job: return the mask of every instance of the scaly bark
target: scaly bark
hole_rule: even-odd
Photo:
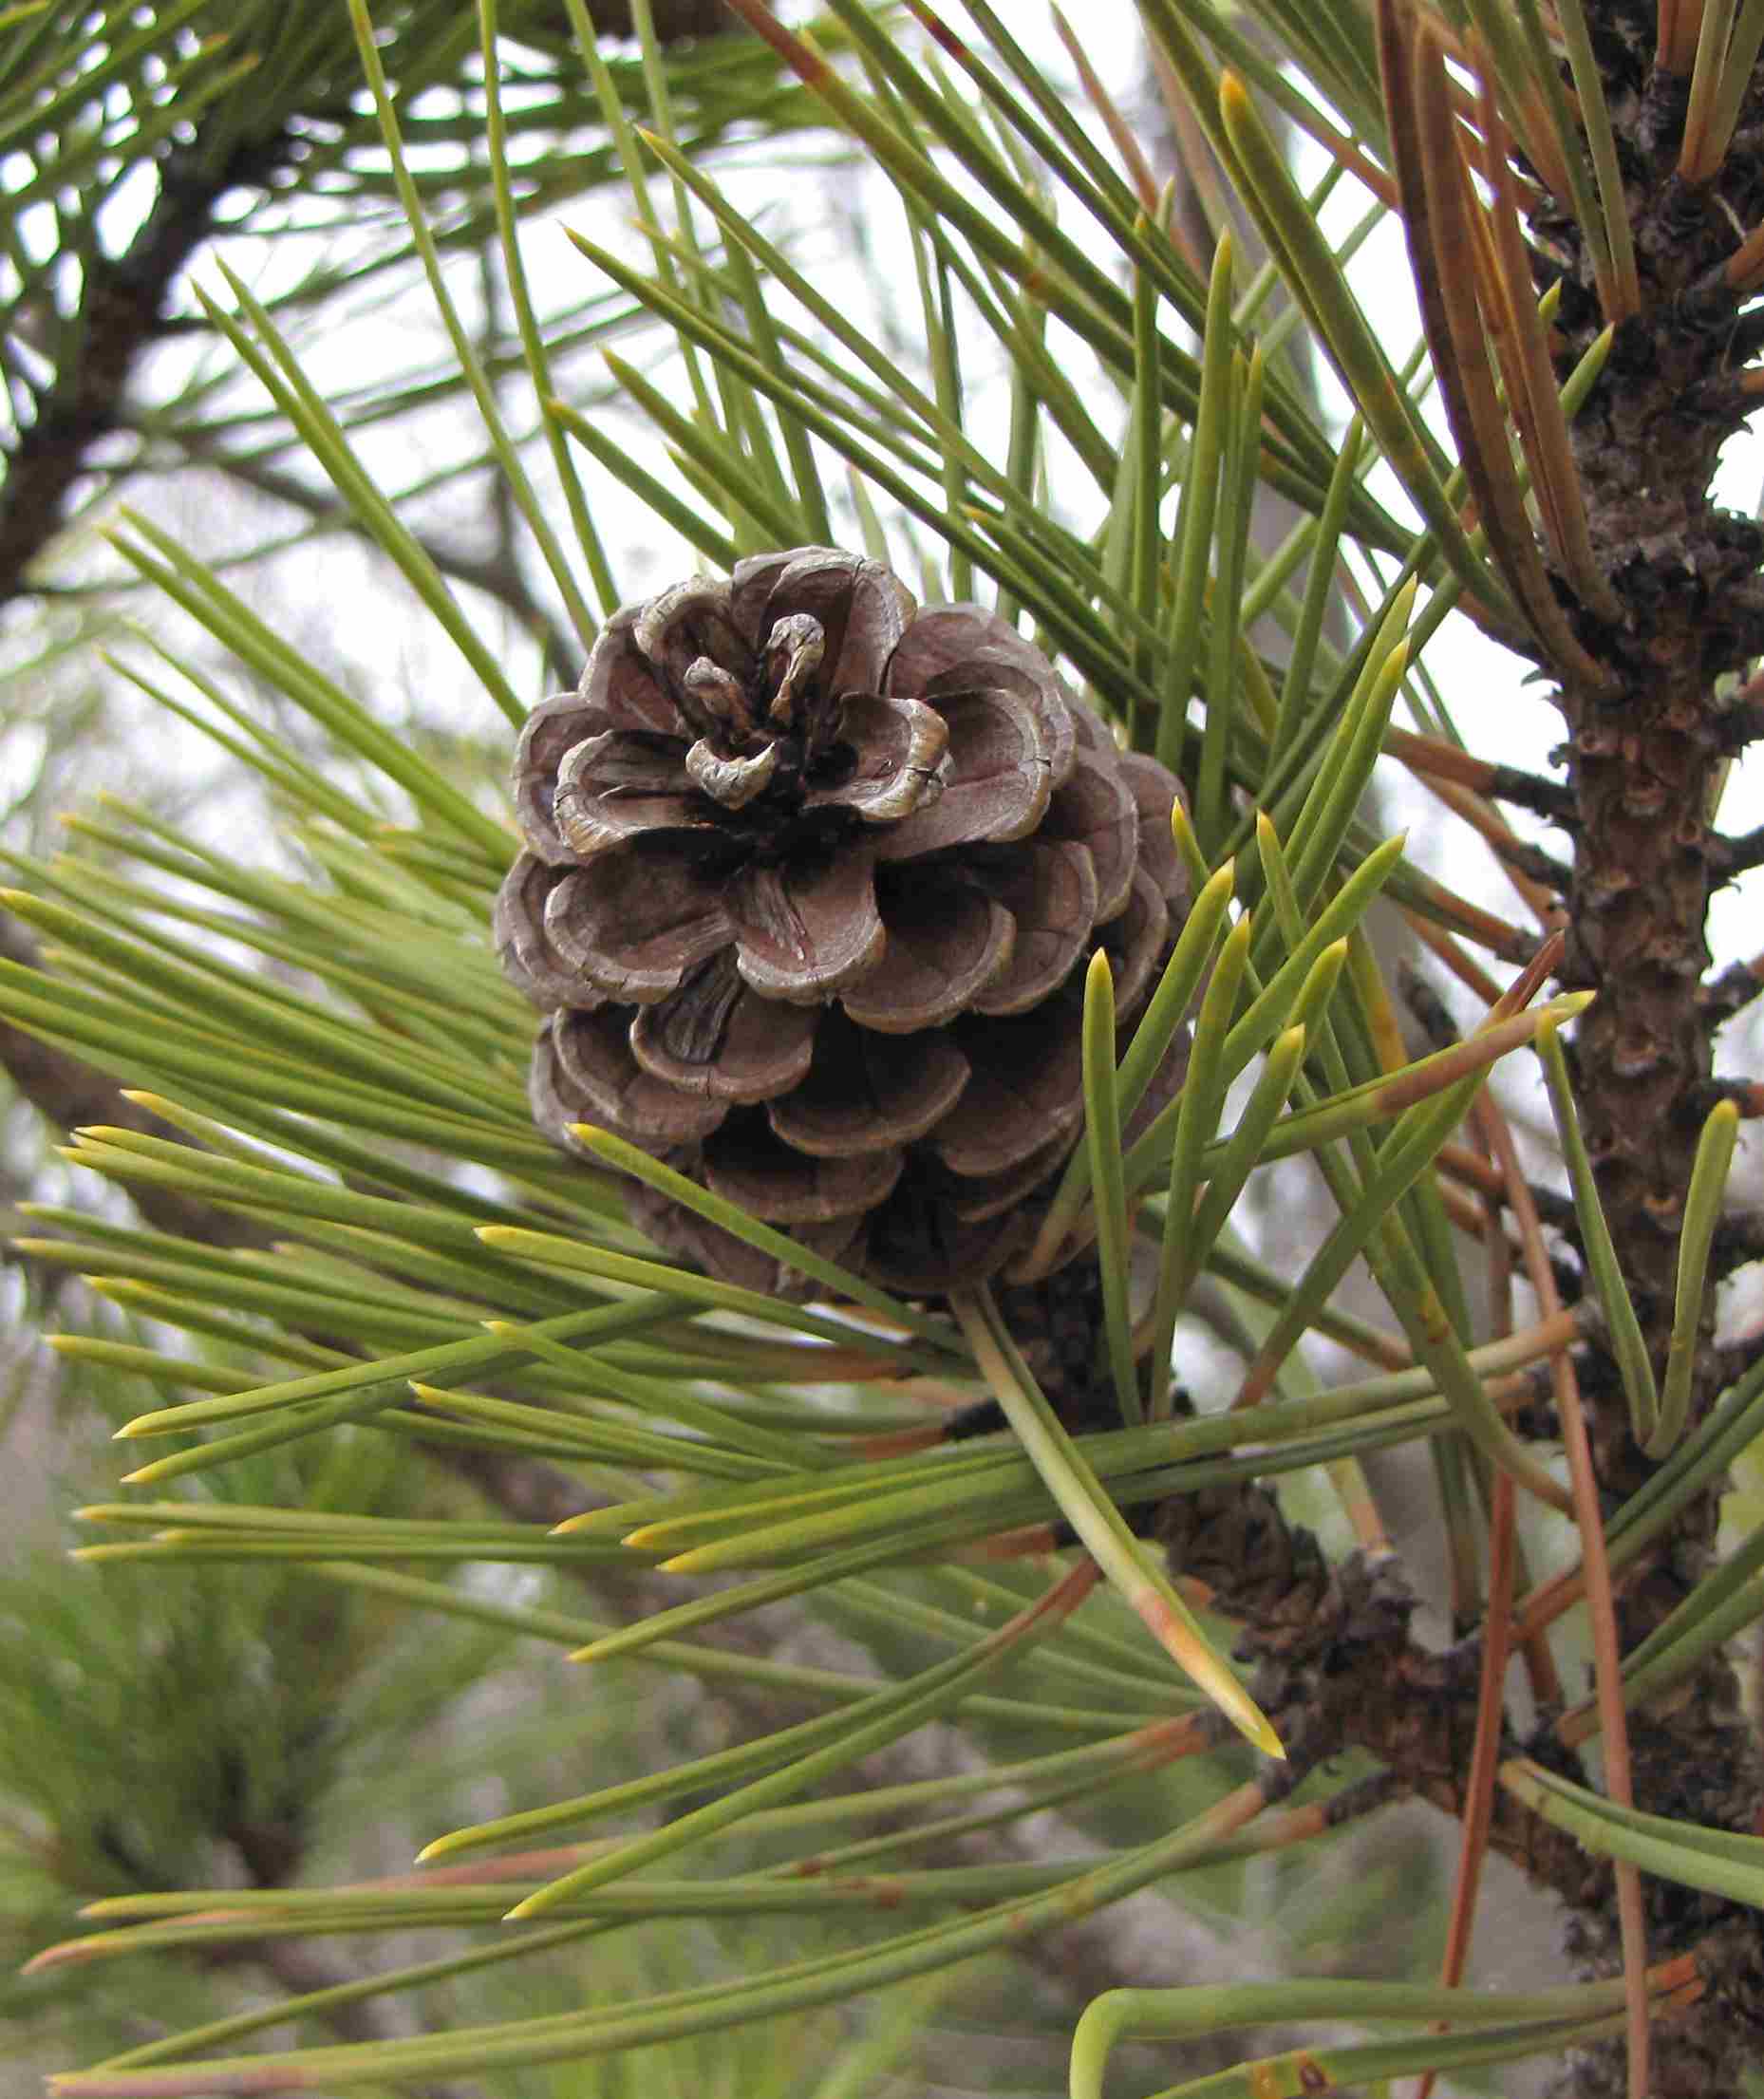
[[[1578,1105],[1616,1250],[1656,1364],[1662,1367],[1671,1331],[1680,1233],[1700,1126],[1711,1102],[1715,1032],[1736,1002],[1706,990],[1708,903],[1742,861],[1712,824],[1722,762],[1756,733],[1756,722],[1718,695],[1717,683],[1764,653],[1764,532],[1710,500],[1717,457],[1751,404],[1733,376],[1756,337],[1723,272],[1741,234],[1764,217],[1764,76],[1754,80],[1735,144],[1712,180],[1693,189],[1678,174],[1689,84],[1656,67],[1657,11],[1642,0],[1587,0],[1586,9],[1617,141],[1637,259],[1639,310],[1620,321],[1600,384],[1570,431],[1596,556],[1622,610],[1607,622],[1563,595],[1580,641],[1614,681],[1605,692],[1562,686],[1573,848],[1565,982],[1600,993],[1579,1028],[1573,1055]],[[1718,1659],[1630,1727],[1638,1806],[1692,1822],[1751,1831],[1764,1786],[1756,1738],[1740,1713],[1731,1670]],[[1760,2046],[1764,1976],[1755,1932],[1735,1921],[1704,2008],[1660,2041],[1655,2099],[1733,2090]],[[1626,1649],[1649,1634],[1706,1572],[1718,1512],[1710,1491],[1632,1572],[1620,1599],[1620,1639]],[[1604,325],[1586,231],[1565,214],[1533,218],[1542,282],[1561,277],[1558,369],[1565,375]],[[1626,1401],[1614,1376],[1586,1380],[1596,1463],[1607,1508],[1632,1494],[1653,1469],[1630,1437]],[[1722,1907],[1663,1882],[1646,1881],[1650,1953],[1658,1958],[1707,1939]],[[1617,1931],[1604,1893],[1574,1907],[1576,1948],[1597,1966],[1614,1962]],[[1575,2060],[1559,2089],[1584,2099],[1622,2090],[1621,2051],[1612,2047]],[[1731,1368],[1705,1335],[1693,1379],[1692,1424],[1706,1415]],[[1717,1257],[1733,1265],[1740,1251],[1731,1239]]]
[[[1603,1204],[1652,1350],[1662,1360],[1671,1322],[1679,1232],[1712,1065],[1720,1004],[1698,995],[1709,961],[1704,929],[1710,896],[1734,871],[1733,856],[1710,821],[1711,790],[1735,740],[1716,682],[1764,652],[1763,532],[1751,520],[1716,508],[1708,493],[1721,446],[1743,421],[1749,399],[1730,384],[1741,304],[1722,275],[1740,228],[1764,218],[1764,134],[1743,131],[1714,182],[1692,191],[1676,175],[1687,84],[1653,72],[1654,9],[1626,0],[1588,9],[1623,167],[1641,285],[1641,310],[1620,323],[1601,382],[1570,431],[1594,547],[1623,610],[1616,624],[1570,607],[1581,640],[1616,681],[1605,694],[1562,686],[1574,848],[1566,981],[1601,994],[1576,1033],[1577,1092]],[[1568,217],[1541,216],[1532,226],[1549,278],[1561,272],[1560,366],[1566,373],[1604,325],[1583,230]],[[1632,1471],[1608,1423],[1600,1454],[1620,1472]]]

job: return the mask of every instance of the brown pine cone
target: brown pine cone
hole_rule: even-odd
[[[1081,1130],[1081,964],[1098,942],[1111,954],[1122,1023],[1139,1010],[1190,903],[1168,823],[1176,782],[1151,759],[1123,753],[1037,649],[996,615],[968,604],[923,610],[888,569],[833,549],[802,548],[741,560],[727,582],[697,577],[614,615],[597,641],[578,689],[539,705],[519,740],[514,787],[525,844],[496,906],[496,937],[509,973],[545,1011],[530,1078],[535,1120],[562,1143],[578,1121],[608,1128],[769,1223],[900,1291],[926,1296],[996,1272],[1024,1242]],[[791,1279],[741,1244],[644,1190],[632,1209],[649,1235],[726,1277],[773,1291]],[[1180,1048],[1152,1087],[1139,1122],[1180,1082]]]

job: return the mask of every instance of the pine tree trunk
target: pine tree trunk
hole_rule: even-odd
[[[1574,813],[1567,983],[1600,994],[1577,1030],[1575,1073],[1579,1106],[1604,1207],[1657,1370],[1662,1369],[1672,1324],[1680,1230],[1699,1130],[1714,1100],[1713,1040],[1729,1005],[1707,990],[1706,909],[1739,857],[1710,821],[1723,765],[1758,726],[1717,688],[1764,652],[1763,534],[1752,520],[1715,508],[1708,494],[1718,453],[1752,403],[1736,377],[1757,331],[1723,275],[1736,233],[1764,217],[1764,141],[1756,83],[1734,149],[1711,184],[1693,190],[1677,174],[1689,83],[1655,69],[1656,11],[1635,0],[1588,0],[1586,9],[1623,166],[1641,285],[1640,311],[1620,323],[1600,384],[1571,430],[1596,553],[1623,610],[1613,625],[1569,604],[1580,640],[1617,681],[1609,692],[1560,689]],[[1665,1711],[1637,1712],[1630,1721],[1639,1807],[1748,1832],[1755,1828],[1764,1772],[1727,1663],[1715,1659]],[[1708,2014],[1660,2036],[1654,2088],[1659,2099],[1734,2090],[1757,2030],[1717,1993]],[[1704,1571],[1718,1511],[1709,1493],[1633,1571],[1619,1600],[1625,1651],[1661,1622]],[[1582,229],[1567,217],[1534,220],[1536,244],[1565,263],[1558,368],[1564,376],[1604,326]],[[1634,1491],[1652,1469],[1632,1441],[1624,1397],[1614,1375],[1586,1382],[1596,1460],[1608,1509]],[[1650,1954],[1658,1960],[1704,1937],[1720,1906],[1648,1881]],[[1621,2064],[1600,2053],[1572,2068],[1560,2090],[1586,2099],[1621,2089]],[[1764,1976],[1753,1933],[1737,1931],[1726,1988],[1755,2003]],[[1721,1380],[1706,1335],[1692,1384],[1691,1421],[1706,1415]],[[1586,1921],[1585,1952],[1608,1958],[1615,1928],[1603,1915]]]

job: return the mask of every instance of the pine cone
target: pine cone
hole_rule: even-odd
[[[973,605],[922,610],[879,563],[808,547],[742,560],[727,583],[698,577],[615,614],[597,641],[578,689],[536,708],[518,743],[514,784],[525,848],[498,896],[496,937],[509,973],[545,1011],[531,1072],[535,1120],[562,1143],[578,1121],[606,1127],[807,1244],[904,1292],[925,1296],[999,1270],[1031,1231],[1081,1127],[1081,963],[1097,940],[1110,951],[1123,1024],[1142,1004],[1190,901],[1168,825],[1176,782],[1152,759],[1119,752],[1108,731],[1007,622]],[[650,1236],[729,1278],[774,1291],[790,1279],[741,1243],[644,1191],[633,1208]],[[1141,1122],[1180,1080],[1178,1050],[1148,1095]]]

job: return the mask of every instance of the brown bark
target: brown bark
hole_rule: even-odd
[[[1709,500],[1718,450],[1743,419],[1743,402],[1717,384],[1729,368],[1740,304],[1721,276],[1739,227],[1764,216],[1764,157],[1738,142],[1713,184],[1693,192],[1676,175],[1686,84],[1648,71],[1654,12],[1609,0],[1591,13],[1625,173],[1641,288],[1640,311],[1620,323],[1602,380],[1570,431],[1594,546],[1623,610],[1616,624],[1575,609],[1579,638],[1617,683],[1607,694],[1562,686],[1574,843],[1566,981],[1601,993],[1577,1031],[1578,1095],[1603,1202],[1651,1345],[1662,1357],[1670,1328],[1678,1238],[1719,1008],[1698,995],[1709,960],[1703,927],[1712,891],[1737,868],[1707,812],[1716,765],[1734,749],[1731,721],[1715,683],[1764,650],[1764,606],[1756,582],[1764,532]],[[1533,226],[1541,246],[1564,260],[1559,367],[1566,373],[1603,327],[1586,241],[1571,219],[1543,216]]]
[[[1309,1768],[1350,1748],[1374,1754],[1396,1782],[1456,1820],[1466,1812],[1481,1666],[1480,1635],[1436,1652],[1418,1643],[1409,1630],[1416,1602],[1396,1557],[1353,1556],[1332,1568],[1308,1532],[1288,1527],[1272,1494],[1254,1483],[1174,1499],[1161,1512],[1160,1539],[1174,1569],[1212,1587],[1215,1606],[1243,1624],[1237,1658],[1261,1664],[1252,1686],[1258,1700]],[[1706,1993],[1699,2003],[1655,2035],[1653,2099],[1701,2099],[1740,2090],[1740,2073],[1764,2045],[1764,1961],[1753,1909],[1663,1881],[1643,1878],[1650,1958],[1694,1950]],[[1638,1799],[1656,1812],[1712,1827],[1745,1827],[1759,1790],[1753,1736],[1730,1702],[1731,1672],[1711,1670],[1666,1711],[1630,1717]],[[1496,1787],[1488,1844],[1561,1900],[1568,1915],[1568,1950],[1591,1971],[1610,1974],[1621,1962],[1610,1867]],[[1624,2090],[1622,2052],[1613,2046],[1587,2051],[1570,2063],[1558,2089],[1563,2099],[1616,2099]],[[1525,1756],[1587,1784],[1580,1760],[1559,1745],[1547,1714],[1525,1738],[1506,1729],[1500,1757]]]
[[[1618,1256],[1658,1367],[1662,1366],[1673,1322],[1680,1230],[1701,1123],[1711,1102],[1715,1032],[1748,995],[1732,972],[1705,987],[1710,897],[1745,859],[1715,831],[1710,801],[1721,760],[1758,733],[1748,695],[1736,707],[1717,694],[1717,680],[1746,669],[1764,649],[1763,534],[1752,520],[1717,509],[1708,494],[1718,455],[1750,405],[1730,374],[1748,353],[1739,302],[1722,274],[1739,235],[1764,216],[1764,81],[1755,81],[1739,137],[1713,181],[1693,190],[1677,174],[1689,84],[1656,69],[1657,13],[1639,0],[1588,0],[1586,11],[1618,144],[1638,264],[1639,309],[1620,322],[1601,381],[1570,432],[1595,553],[1621,611],[1605,621],[1560,590],[1580,642],[1615,682],[1606,691],[1562,685],[1573,852],[1564,982],[1600,993],[1578,1027],[1573,1055],[1578,1107]],[[1633,1716],[1630,1730],[1639,1807],[1719,1827],[1753,1830],[1764,1787],[1755,1738],[1738,1712],[1732,1672],[1717,1658],[1661,1710]],[[1654,2071],[1656,2099],[1737,2089],[1741,2063],[1756,2055],[1764,1978],[1755,1930],[1737,1918],[1706,2007],[1661,2040]],[[1718,1512],[1713,1492],[1695,1505],[1627,1582],[1619,1603],[1623,1646],[1646,1636],[1705,1573]],[[1558,370],[1564,377],[1604,326],[1588,242],[1571,217],[1546,212],[1532,221],[1540,286],[1560,276]],[[1608,1509],[1637,1490],[1653,1468],[1634,1444],[1619,1382],[1595,1369],[1586,1383],[1597,1468]],[[1719,1912],[1702,1897],[1647,1881],[1650,1953],[1658,1959],[1709,1934]],[[1579,1949],[1597,1965],[1615,1961],[1616,1933],[1607,1895],[1566,1887]],[[1560,2089],[1584,2099],[1621,2089],[1621,2050],[1578,2059]],[[1706,1340],[1694,1377],[1692,1423],[1705,1415],[1732,1367]],[[1716,1257],[1722,1273],[1742,1257],[1739,1238],[1730,1234]]]
[[[266,184],[282,163],[289,141],[279,125],[262,139],[240,146],[213,173],[185,172],[197,164],[194,153],[160,168],[159,200],[122,255],[89,257],[84,273],[78,343],[37,404],[36,418],[7,455],[0,483],[0,606],[28,589],[28,570],[67,518],[71,496],[99,443],[115,430],[122,403],[143,353],[165,330],[167,295],[183,267],[214,229],[217,205],[233,188]]]

